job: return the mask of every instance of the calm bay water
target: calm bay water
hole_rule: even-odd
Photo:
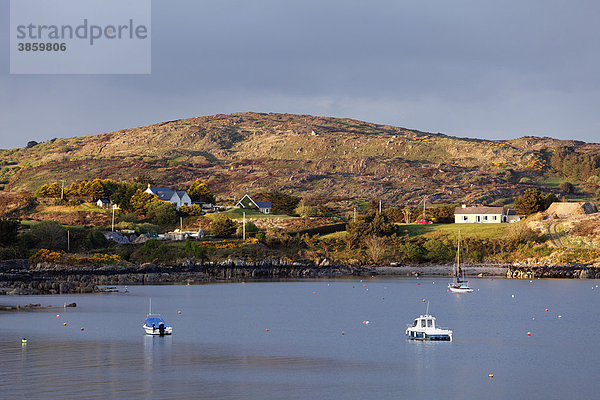
[[[600,329],[598,281],[473,279],[474,294],[453,294],[446,291],[446,279],[365,279],[315,280],[295,282],[260,282],[187,286],[129,286],[129,293],[85,295],[5,297],[1,302],[52,304],[60,309],[0,313],[0,393],[2,398],[66,398],[89,399],[126,398],[168,399],[173,398],[230,399],[388,399],[397,398],[500,399],[517,398],[540,399],[588,399],[600,397],[600,346],[596,340]],[[424,298],[430,301],[430,311],[438,320],[438,325],[454,329],[454,341],[433,343],[406,341],[404,327],[425,310]],[[151,296],[154,310],[175,328],[172,337],[146,337],[141,328]],[[77,308],[62,309],[63,303],[77,302]],[[23,336],[29,340],[25,347],[20,343]]]

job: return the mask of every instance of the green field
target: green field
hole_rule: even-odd
[[[430,224],[426,225],[412,224],[396,224],[401,234],[407,234],[410,236],[415,236],[422,235],[426,237],[430,237],[440,233],[447,234],[457,235],[459,230],[460,230],[462,237],[499,238],[505,236],[511,224],[501,223],[496,224]]]

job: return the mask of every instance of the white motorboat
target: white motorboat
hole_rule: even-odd
[[[456,281],[448,283],[448,288],[451,292],[458,293],[469,293],[474,291],[468,284],[468,280],[464,280],[464,273],[460,267],[460,244],[461,240],[460,235],[460,229],[458,235],[458,241],[456,262],[456,266],[454,272],[455,277],[456,275]]]
[[[159,335],[157,336],[172,335],[172,327],[167,324],[159,314],[152,314],[151,307],[151,299],[150,302],[150,309],[143,326],[144,331],[148,335]]]
[[[408,325],[405,333],[408,339],[416,340],[439,341],[452,341],[452,337],[453,333],[452,330],[444,328],[438,328],[436,325],[436,318],[428,314],[428,309],[429,305],[428,303],[426,314],[422,315],[415,319],[412,325]]]

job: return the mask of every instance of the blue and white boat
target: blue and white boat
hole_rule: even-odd
[[[452,341],[452,336],[453,334],[452,330],[444,328],[438,328],[436,325],[436,318],[428,314],[429,302],[427,305],[427,310],[425,315],[421,315],[415,319],[412,325],[408,325],[405,333],[408,339],[416,340],[439,341]]]
[[[161,314],[152,314],[151,307],[151,298],[150,301],[150,308],[143,327],[147,335],[159,335],[157,336],[172,335],[172,327],[168,325],[160,315]]]

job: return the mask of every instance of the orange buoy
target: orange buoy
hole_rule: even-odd
[[[271,330],[267,328],[266,331],[267,332],[269,332]]]
[[[345,332],[343,331],[340,333],[343,335],[345,335]]]
[[[178,311],[178,314],[181,314],[181,311]]]
[[[84,331],[84,328],[82,326],[81,331]]]
[[[490,379],[494,377],[494,375],[493,374],[489,374],[488,376]]]
[[[528,331],[527,334],[527,336],[531,336],[531,332]]]
[[[61,316],[58,314],[55,316],[58,318]]]
[[[547,307],[545,310],[547,313],[549,311]]]
[[[66,321],[64,324],[63,322],[63,326],[66,326],[67,325]]]

